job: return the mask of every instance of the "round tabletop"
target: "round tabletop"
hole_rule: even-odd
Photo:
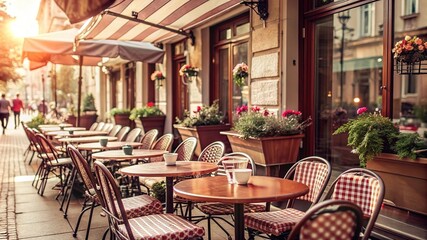
[[[77,149],[82,150],[107,150],[120,149],[125,145],[129,145],[133,147],[137,147],[142,145],[142,143],[136,142],[129,142],[119,141],[115,141],[113,142],[108,142],[106,147],[102,146],[101,146],[99,142],[95,142],[89,143],[79,144],[77,147]]]
[[[200,174],[205,174],[210,173],[215,171],[219,168],[216,164],[204,162],[192,161],[177,161],[175,165],[170,166],[166,166],[164,162],[160,162],[146,163],[122,168],[118,171],[123,174],[131,176],[161,177],[171,177],[188,176]]]
[[[76,131],[72,134],[71,134],[67,131],[63,131],[63,133],[57,134],[56,134],[55,138],[72,137],[80,137],[91,136],[108,135],[108,132],[100,131],[92,131],[86,130],[88,131]],[[49,134],[48,132],[47,134]]]
[[[216,176],[214,177],[208,177],[191,179],[182,181],[174,185],[174,190],[177,195],[191,200],[213,202],[236,203],[244,203],[271,202],[295,198],[308,193],[309,189],[305,184],[286,179],[266,176],[251,176],[247,185],[229,184],[227,180],[226,176]]]
[[[117,137],[109,136],[87,136],[89,137],[85,137],[67,138],[62,138],[58,139],[59,142],[66,143],[90,143],[97,142],[101,139],[108,139],[109,143],[111,141],[116,141],[117,139]]]
[[[74,131],[84,131],[87,129],[84,127],[64,127],[62,131],[60,127],[49,127],[47,128],[39,128],[44,132],[56,132],[65,133],[71,130]]]
[[[37,127],[41,128],[56,127],[70,127],[74,125],[67,123],[61,123],[59,124],[42,124]]]
[[[138,159],[145,158],[161,156],[165,153],[167,153],[167,151],[161,150],[156,150],[138,149],[134,149],[131,155],[125,155],[123,150],[110,150],[92,154],[92,158],[100,160],[117,160],[115,161],[124,160]]]

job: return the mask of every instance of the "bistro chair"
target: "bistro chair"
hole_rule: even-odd
[[[127,142],[136,142],[140,135],[142,131],[142,129],[140,128],[135,128],[131,130],[127,135],[124,141]]]
[[[55,148],[46,137],[39,133],[37,133],[36,138],[41,150],[41,154],[40,155],[42,159],[41,168],[39,175],[41,182],[39,189],[38,187],[38,192],[42,197],[50,174],[51,172],[60,179],[59,186],[62,188],[58,196],[62,194],[64,190],[65,182],[67,182],[70,172],[69,170],[64,180],[64,177],[66,170],[71,168],[72,163],[70,158],[60,158],[59,154]],[[59,173],[55,172],[59,169]]]
[[[118,134],[122,127],[121,125],[114,125],[112,129],[109,131],[108,136],[116,136]]]
[[[104,122],[99,122],[96,127],[95,130],[96,131],[101,131],[103,128],[105,124]]]
[[[117,137],[117,141],[123,141],[130,130],[130,127],[129,126],[125,126],[121,128],[119,132],[115,135]]]
[[[268,235],[271,239],[285,239],[286,237],[295,225],[304,215],[306,209],[311,207],[319,201],[331,176],[331,166],[329,162],[321,157],[311,156],[300,160],[289,169],[284,178],[293,180],[305,184],[309,187],[309,192],[305,195],[292,200],[288,201],[287,208],[278,211],[258,212],[245,214],[244,220],[249,233],[249,239],[254,239],[255,235],[263,233]]]
[[[25,163],[27,159],[31,152],[31,156],[29,160],[28,165],[30,165],[35,155],[38,151],[37,150],[37,146],[36,142],[33,137],[34,134],[31,129],[28,128],[25,123],[22,122],[22,124],[23,128],[28,140],[29,140],[29,145],[25,152],[24,153],[24,161]]]
[[[152,129],[148,131],[141,137],[140,142],[142,145],[138,147],[141,149],[150,149],[152,145],[157,138],[159,131],[156,129]]]
[[[94,122],[89,129],[90,131],[94,131],[97,127],[98,126],[98,122]]]
[[[73,182],[78,172],[83,182],[85,189],[85,198],[82,209],[77,221],[76,226],[73,232],[73,236],[76,237],[82,216],[86,211],[90,210],[90,212],[86,234],[86,239],[88,239],[93,211],[96,206],[105,205],[99,191],[95,186],[97,186],[97,182],[88,163],[74,146],[69,145],[67,149],[72,159],[75,171],[73,177]],[[163,208],[161,202],[154,198],[147,195],[138,196],[122,199],[122,203],[125,215],[128,219],[153,214],[163,213]],[[67,209],[71,195],[71,192],[67,199]]]
[[[325,196],[325,199],[342,200],[348,200],[360,206],[363,212],[364,220],[362,231],[360,239],[364,240],[368,239],[373,228],[380,211],[384,197],[385,187],[382,178],[372,171],[361,168],[354,168],[346,171],[339,175],[335,181],[332,184],[329,190]]]
[[[127,239],[131,240],[138,239],[178,239],[203,239],[204,231],[203,227],[198,226],[181,218],[173,214],[155,214],[129,219],[126,213],[120,192],[115,180],[109,170],[99,161],[95,161],[95,173],[98,180],[100,196],[104,199],[101,201],[103,210],[107,215],[109,219],[110,231],[117,239]]]
[[[206,203],[197,205],[197,208],[206,215],[201,218],[197,222],[207,219],[208,223],[208,239],[211,239],[211,220],[226,234],[228,239],[232,239],[231,236],[225,228],[220,224],[219,220],[223,221],[231,226],[234,226],[234,224],[223,217],[223,216],[232,215],[234,214],[234,205],[227,203],[213,203]],[[248,155],[244,153],[238,152],[227,154],[224,157],[220,158],[217,164],[219,168],[215,174],[215,175],[224,176],[226,175],[225,170],[222,165],[222,161],[230,159],[233,157],[245,158],[248,159],[248,163],[247,168],[252,170],[252,176],[256,175],[256,168],[254,160]],[[264,205],[262,204],[244,204],[244,213],[259,212],[266,211],[266,208],[269,208],[269,204]]]
[[[114,124],[112,123],[105,123],[101,130],[100,131],[106,132],[110,132],[114,126]]]
[[[225,150],[225,146],[223,142],[219,141],[215,141],[204,148],[200,154],[197,161],[201,162],[205,162],[217,164],[221,159],[221,158],[224,154]],[[180,210],[180,212],[181,216],[188,217],[189,221],[192,218],[191,213],[192,205],[195,203],[189,200],[178,196],[174,196],[175,207],[176,211]],[[184,205],[186,205],[185,209],[185,213],[183,210]],[[194,176],[197,177],[202,177],[200,176]],[[181,178],[181,180],[183,179],[185,178]]]
[[[169,133],[170,134],[165,134],[155,141],[152,145],[150,149],[155,150],[162,150],[170,152],[174,138],[173,134]],[[164,160],[162,155],[158,157],[151,157],[149,160],[149,162],[160,162]]]
[[[357,205],[349,201],[341,200],[327,200],[313,206],[295,226],[289,235],[288,240],[324,240],[328,239],[341,240],[358,240],[362,228],[363,214],[361,208]]]

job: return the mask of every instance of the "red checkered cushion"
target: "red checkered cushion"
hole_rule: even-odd
[[[321,192],[320,193],[322,186],[327,179],[328,173],[328,167],[325,163],[317,162],[313,162],[305,161],[307,162],[302,162],[298,164],[295,170],[294,176],[293,180],[302,183],[306,184],[309,188],[309,192],[305,195],[298,197],[298,199],[305,200],[313,202],[318,196]]]
[[[361,207],[361,208],[365,216],[371,216],[376,206],[379,197],[380,189],[380,185],[377,179],[372,177],[359,175],[356,173],[347,173],[349,174],[342,175],[335,185],[334,191],[331,199],[342,200],[347,200],[352,202]]]
[[[178,216],[171,214],[157,214],[131,219],[129,219],[129,223],[133,234],[136,240],[142,240],[181,240],[194,238],[199,237],[203,237],[205,232],[203,227],[198,226],[185,220]],[[119,231],[125,235],[128,236],[126,229],[124,225],[119,225]]]
[[[244,219],[246,227],[254,229],[260,231],[264,233],[270,234],[278,236],[282,233],[292,229],[295,224],[301,220],[305,213],[296,209],[291,208],[287,208],[279,211],[266,212],[254,213],[245,214]]]
[[[234,212],[234,205],[232,204],[220,203],[211,203],[207,204],[204,204],[199,206],[200,211],[206,214],[211,215],[226,215],[233,214]],[[258,204],[244,204],[244,211],[245,213],[264,212],[265,210],[265,203],[264,205]]]
[[[162,205],[160,201],[150,196],[146,195],[139,195],[141,196],[137,196],[128,198],[123,198],[122,200],[126,214],[128,218],[132,218],[144,216],[154,214],[158,214],[163,213],[163,209]]]
[[[344,240],[353,239],[354,234],[356,229],[356,217],[353,211],[342,211],[341,212],[327,213],[322,214],[315,218],[307,221],[301,228],[299,236],[301,240],[315,239],[318,240],[328,240],[332,239],[339,240]]]

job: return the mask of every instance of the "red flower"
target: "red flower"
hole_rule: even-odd
[[[269,116],[270,113],[269,112],[266,108],[263,113],[263,116]]]
[[[259,112],[260,111],[260,107],[256,106],[253,106],[252,109],[253,112]]]
[[[201,106],[197,106],[197,110],[195,111],[199,112],[203,109],[202,108]]]
[[[364,113],[368,110],[366,107],[362,107],[357,110],[357,114],[360,115]]]
[[[153,107],[154,105],[154,103],[152,102],[148,102],[147,105],[147,107]]]
[[[294,115],[299,116],[303,113],[299,112],[301,111],[287,110],[283,112],[282,115],[284,117],[289,117]]]
[[[247,112],[248,110],[248,109],[247,105],[242,105],[241,107],[237,107],[236,109],[236,113],[239,115],[243,112]]]

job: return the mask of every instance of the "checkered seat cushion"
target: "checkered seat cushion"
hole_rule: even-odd
[[[132,218],[144,216],[154,214],[158,214],[163,213],[163,210],[162,203],[158,200],[157,199],[147,195],[140,195],[135,197],[123,198],[122,200],[126,214],[129,219]]]
[[[340,200],[347,200],[354,203],[359,206],[360,206],[366,218],[372,215],[378,201],[380,193],[380,184],[378,179],[371,177],[359,175],[356,173],[347,173],[349,174],[342,175],[336,184],[331,199]]]
[[[195,238],[199,237],[203,237],[205,232],[203,227],[198,226],[185,220],[178,216],[171,214],[157,214],[131,219],[129,219],[129,223],[133,234],[135,239],[140,240],[181,240]],[[128,236],[125,225],[119,225],[119,231],[126,236]]]
[[[299,236],[299,239],[304,240],[312,239],[321,240],[327,240],[331,239],[340,240],[345,240],[352,239],[355,234],[356,226],[356,215],[351,211],[345,211],[341,212],[335,212],[322,214],[315,218],[307,221],[301,228]]]
[[[204,213],[210,215],[229,215],[234,213],[234,206],[233,204],[221,203],[207,203],[209,204],[204,204],[197,207]],[[244,213],[264,212],[265,210],[265,204],[244,204]]]
[[[265,233],[275,235],[277,236],[286,231],[291,230],[294,225],[301,220],[305,213],[296,209],[291,208],[287,208],[282,210],[269,212],[251,213],[245,214],[244,219],[246,227],[254,229]]]

